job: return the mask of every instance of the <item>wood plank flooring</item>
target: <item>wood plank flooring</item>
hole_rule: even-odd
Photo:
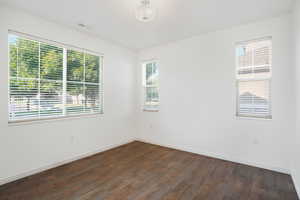
[[[1,186],[0,187],[0,199],[3,200],[296,200],[298,199],[290,176],[270,171],[189,153],[140,142],[135,142],[59,167]]]

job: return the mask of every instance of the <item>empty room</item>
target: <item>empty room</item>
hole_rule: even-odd
[[[300,196],[300,0],[84,0],[0,0],[0,200],[299,200]]]

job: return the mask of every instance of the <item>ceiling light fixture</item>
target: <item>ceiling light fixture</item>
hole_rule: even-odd
[[[139,21],[146,22],[152,21],[155,17],[156,13],[156,10],[151,7],[150,0],[141,0],[141,4],[136,8],[136,17]]]
[[[77,25],[82,28],[86,28],[86,25],[82,23],[78,23]]]

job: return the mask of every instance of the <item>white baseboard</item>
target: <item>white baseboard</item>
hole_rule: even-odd
[[[2,185],[16,180],[36,174],[56,167],[87,157],[91,156],[98,153],[111,149],[116,148],[116,147],[130,143],[134,141],[140,141],[146,143],[157,145],[188,152],[194,153],[227,161],[243,164],[251,166],[257,167],[274,171],[287,174],[290,174],[290,170],[274,167],[267,166],[260,164],[239,160],[229,158],[224,156],[209,152],[195,152],[189,149],[185,148],[179,148],[175,146],[171,145],[167,145],[155,142],[153,142],[137,138],[121,143],[107,146],[94,151],[82,154],[69,159],[64,160],[60,162],[55,163],[42,167],[22,173],[17,175],[2,179],[0,179],[0,185]],[[293,179],[296,189],[299,195],[300,195],[300,191],[298,186],[294,179]]]
[[[232,162],[246,165],[260,168],[278,172],[290,175],[290,170],[277,167],[267,166],[263,164],[256,163],[250,162],[243,160],[233,159],[229,157],[211,152],[206,151],[196,152],[190,149],[186,148],[179,147],[172,145],[168,145],[160,143],[150,141],[142,139],[136,138],[136,141],[157,145],[165,147],[179,150],[197,154],[206,156],[223,160]]]
[[[39,173],[56,167],[84,158],[94,155],[101,152],[121,146],[132,142],[136,140],[130,140],[118,144],[110,145],[107,146],[99,149],[95,151],[90,152],[75,156],[75,157],[61,161],[61,162],[54,163],[46,166],[31,170],[25,172],[17,175],[2,179],[0,179],[0,185],[2,185],[19,179],[23,178]]]

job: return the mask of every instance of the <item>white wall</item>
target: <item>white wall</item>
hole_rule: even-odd
[[[153,143],[226,159],[289,173],[290,165],[290,138],[294,129],[292,120],[294,119],[293,111],[292,68],[291,63],[290,14],[259,22],[210,33],[141,51],[139,55],[139,61],[155,58],[159,60],[160,80],[160,111],[156,113],[140,112],[140,125],[138,133],[138,139]],[[266,36],[273,36],[273,65],[272,100],[273,120],[259,120],[239,119],[235,117],[236,107],[235,66],[235,42],[259,38]],[[139,80],[140,97],[141,95],[141,80]],[[142,99],[139,104],[142,105]]]
[[[290,15],[283,16],[260,22],[206,34],[154,48],[144,50],[139,53],[139,61],[155,58],[159,60],[160,78],[160,98],[161,104],[159,113],[153,113],[141,112],[142,96],[141,79],[136,82],[136,77],[141,78],[141,67],[136,72],[136,53],[101,40],[94,37],[27,14],[12,8],[0,7],[0,91],[2,95],[0,102],[0,184],[13,179],[19,175],[25,175],[38,169],[93,152],[130,141],[134,138],[180,149],[280,171],[288,172],[290,168],[291,150],[292,143],[290,139],[295,131],[294,119],[293,79],[291,48],[291,32]],[[103,116],[68,120],[62,120],[17,126],[9,126],[7,122],[8,57],[7,40],[7,29],[12,29],[22,32],[104,53],[105,54],[104,77],[105,103]],[[273,73],[272,88],[273,120],[256,120],[236,119],[235,114],[236,89],[235,84],[235,42],[273,35]],[[293,162],[293,171],[294,179],[300,182],[300,164],[298,159]],[[138,110],[136,104],[138,95],[140,96]],[[300,133],[296,139],[300,142]],[[140,111],[136,117],[136,110]]]
[[[293,138],[294,143],[292,163],[292,174],[299,196],[300,194],[300,156],[299,158],[300,152],[300,107],[299,103],[300,99],[300,1],[296,0],[295,3],[293,17],[293,24],[294,54],[295,77],[296,81],[295,84],[296,88],[295,92],[296,96],[296,129],[295,134]]]
[[[103,41],[88,35],[27,14],[17,10],[0,5],[0,92],[1,96],[0,103],[0,184],[10,180],[19,175],[25,175],[37,169],[42,168],[92,152],[128,142],[133,139],[135,130],[134,117],[134,113],[136,101],[135,86],[136,53]],[[104,86],[105,96],[104,115],[95,117],[67,120],[62,120],[18,126],[8,126],[8,116],[7,112],[8,108],[7,102],[8,94],[8,48],[7,39],[8,29],[12,29],[18,31],[69,44],[104,53]]]

